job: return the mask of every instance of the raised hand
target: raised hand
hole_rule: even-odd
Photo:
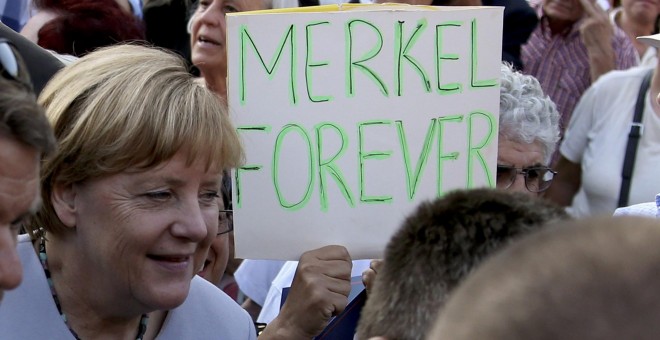
[[[583,19],[579,28],[582,41],[587,49],[589,57],[591,78],[593,83],[599,76],[612,70],[615,68],[615,53],[612,44],[614,29],[609,19],[607,12],[600,7],[592,0],[579,0],[584,10]]]
[[[259,339],[311,339],[322,331],[332,317],[343,311],[348,303],[348,298],[351,288],[351,277],[352,263],[348,251],[343,246],[327,246],[302,254],[287,299],[278,316],[266,328]]]

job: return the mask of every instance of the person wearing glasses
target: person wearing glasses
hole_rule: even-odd
[[[232,294],[224,289],[223,279],[226,279],[226,271],[230,257],[234,256],[233,247],[233,242],[230,242],[230,234],[233,230],[233,212],[231,209],[231,182],[229,179],[230,174],[228,172],[223,175],[223,180],[221,189],[221,193],[218,230],[216,236],[211,243],[209,251],[201,269],[198,273],[198,275],[222,289],[231,297],[235,300],[238,293],[237,285],[235,294]]]
[[[507,63],[501,65],[500,110],[497,168],[497,189],[521,192],[536,196],[548,189],[557,173],[548,167],[550,163],[560,137],[559,133],[559,114],[554,103],[543,91],[538,81],[532,76],[525,75],[512,69]]]
[[[17,237],[21,224],[39,207],[39,160],[41,156],[52,152],[55,147],[55,139],[51,128],[42,109],[37,103],[31,88],[28,72],[22,59],[11,42],[0,39],[0,300],[2,300],[4,291],[15,288],[21,282],[22,268],[16,248]]]
[[[211,243],[218,233],[220,190],[223,171],[242,164],[243,154],[238,137],[219,98],[191,76],[182,58],[158,49],[132,45],[123,45],[96,50],[66,67],[49,82],[39,98],[54,129],[58,144],[54,155],[43,160],[41,175],[41,210],[25,226],[30,234],[19,237],[18,248],[26,275],[21,286],[7,293],[0,314],[2,337],[13,339],[256,339],[255,330],[250,316],[231,299],[196,274],[202,267]],[[28,325],[29,320],[39,320],[38,325]]]
[[[513,192],[519,192],[534,197],[538,197],[550,187],[557,172],[548,167],[559,140],[559,114],[554,103],[543,91],[538,81],[533,77],[514,70],[510,64],[504,62],[501,66],[499,132],[496,185],[497,189]],[[382,260],[373,260],[363,274],[363,280],[367,289],[370,290],[382,264]]]

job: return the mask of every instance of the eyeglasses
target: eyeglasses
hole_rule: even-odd
[[[546,191],[551,184],[557,172],[548,167],[540,166],[535,167],[519,168],[501,165],[497,165],[497,187],[501,189],[508,189],[515,181],[518,174],[524,175],[525,185],[528,191],[536,193]]]
[[[12,43],[5,39],[0,39],[0,73],[3,78],[20,83],[32,92],[32,86],[28,70],[23,59]]]
[[[219,220],[218,231],[216,235],[217,236],[225,234],[230,232],[233,231],[233,210],[219,210]]]

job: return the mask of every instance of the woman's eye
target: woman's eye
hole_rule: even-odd
[[[534,169],[530,169],[526,172],[528,173],[528,178],[535,179],[539,178],[539,170]]]
[[[198,9],[204,9],[208,7],[210,3],[210,1],[200,1],[198,5]]]
[[[216,191],[211,191],[209,192],[203,193],[200,198],[200,199],[202,202],[207,204],[216,202],[219,197],[220,197],[218,192]]]
[[[154,192],[150,192],[145,194],[148,198],[155,200],[165,200],[169,199],[172,195],[170,192],[166,191],[158,191]]]
[[[227,5],[223,7],[223,12],[226,13],[233,13],[240,12],[240,10],[235,7],[230,5]]]
[[[21,219],[20,221],[16,222],[12,222],[10,226],[10,229],[13,235],[17,235],[19,232],[23,224],[23,220]]]

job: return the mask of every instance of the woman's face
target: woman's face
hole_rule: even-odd
[[[217,169],[206,170],[204,163],[199,161],[186,165],[186,153],[179,152],[171,159],[149,170],[137,172],[130,171],[91,180],[63,189],[62,199],[70,208],[63,208],[62,203],[55,199],[54,206],[62,222],[71,227],[75,227],[75,250],[79,255],[79,269],[91,287],[122,303],[125,309],[143,310],[171,309],[181,304],[187,296],[191,280],[202,265],[211,242],[215,237],[218,225],[219,193],[221,182],[221,171]]]
[[[193,16],[191,30],[191,56],[193,64],[197,66],[205,77],[214,76],[219,76],[226,77],[227,70],[226,51],[226,27],[225,14],[228,13],[267,9],[263,0],[201,0],[198,7]]]
[[[228,242],[230,233],[223,233],[225,234],[218,235],[214,237],[203,265],[202,269],[198,274],[205,279],[215,285],[219,285],[225,271],[229,259],[230,247]],[[220,210],[225,210],[224,205],[221,198],[219,200]],[[224,216],[221,218],[225,219],[228,217]]]
[[[528,143],[521,143],[508,140],[500,136],[498,144],[498,157],[497,164],[519,168],[526,168],[545,165],[544,150],[540,142]],[[525,187],[525,180],[523,174],[518,174],[512,185],[505,190],[525,193],[534,196],[539,194],[531,192]]]
[[[625,12],[634,20],[641,23],[654,23],[656,18],[660,12],[660,0],[622,0],[621,4]]]

